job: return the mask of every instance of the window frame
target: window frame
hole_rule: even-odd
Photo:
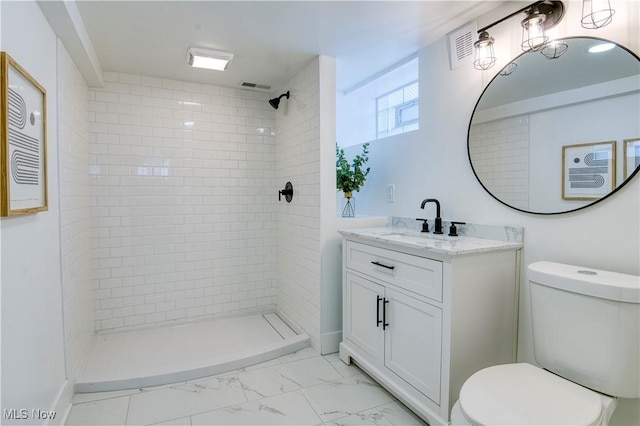
[[[377,97],[375,102],[376,108],[376,139],[380,139],[386,137],[391,136],[389,133],[395,129],[417,123],[419,122],[419,108],[418,111],[418,117],[414,119],[405,122],[401,121],[401,114],[402,110],[412,107],[415,105],[419,106],[419,78],[412,81],[387,92]],[[380,99],[384,98],[395,92],[403,92],[403,103],[397,105],[393,107],[395,116],[394,119],[395,126],[392,128],[388,128],[384,131],[387,135],[381,136],[379,128],[380,118],[380,112],[391,110],[388,106],[380,111],[379,104]],[[418,91],[418,96],[408,101],[404,101],[404,89],[417,83]],[[404,130],[399,134],[405,133]],[[388,123],[388,115],[387,117],[387,125]]]

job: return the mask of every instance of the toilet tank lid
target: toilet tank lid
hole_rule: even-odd
[[[543,261],[531,263],[528,267],[528,280],[539,284],[572,292],[610,300],[632,303],[640,303],[640,276],[619,273],[572,265]]]

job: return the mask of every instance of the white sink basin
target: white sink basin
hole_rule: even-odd
[[[399,232],[391,232],[389,233],[383,233],[378,236],[382,237],[395,240],[401,240],[419,243],[420,242],[426,242],[430,240],[445,241],[449,241],[453,239],[460,238],[458,237],[451,237],[441,234],[421,233]]]

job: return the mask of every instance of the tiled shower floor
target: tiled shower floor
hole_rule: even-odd
[[[218,319],[168,327],[152,328],[97,335],[85,369],[75,386],[75,392],[108,391],[139,388],[179,382],[218,374],[279,357],[310,345],[308,336],[295,334],[275,313]]]
[[[312,347],[266,362],[212,377],[163,386],[124,391],[83,394],[76,394],[66,425],[148,425],[152,424],[177,425],[425,425],[422,421],[355,366],[347,366],[341,362],[336,354],[321,356]]]

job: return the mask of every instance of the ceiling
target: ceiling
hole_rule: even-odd
[[[603,40],[586,37],[564,38],[569,50],[557,59],[549,60],[539,53],[524,53],[513,61],[518,66],[513,73],[506,76],[497,75],[482,96],[482,101],[478,106],[478,110],[487,109],[541,96],[570,90],[629,77],[635,77],[634,89],[637,91],[640,84],[640,65],[636,56],[620,46],[608,51],[599,53],[589,53],[588,49],[592,46],[602,44]]]
[[[76,1],[77,7],[102,70],[128,73],[236,87],[243,81],[268,85],[274,90],[280,89],[316,55],[336,57],[338,90],[345,90],[414,53],[419,49],[505,2],[472,0],[468,1],[242,1],[95,1]],[[226,72],[190,68],[186,63],[186,52],[189,47],[209,48],[231,52],[236,56]]]

